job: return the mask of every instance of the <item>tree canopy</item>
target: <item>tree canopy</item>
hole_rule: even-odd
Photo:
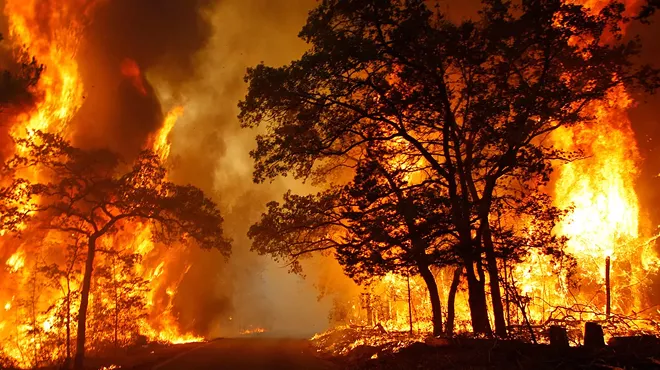
[[[576,153],[562,153],[547,138],[556,129],[594,120],[593,103],[608,99],[608,93],[619,86],[653,92],[660,83],[658,69],[633,63],[641,48],[638,38],[623,39],[621,26],[631,21],[623,4],[613,1],[596,14],[574,3],[559,0],[485,1],[477,19],[455,23],[421,0],[324,0],[312,11],[300,35],[311,47],[300,59],[279,68],[261,64],[248,70],[249,91],[240,105],[240,120],[245,127],[265,126],[265,132],[257,136],[257,148],[251,153],[255,161],[254,179],[259,183],[285,174],[322,183],[338,170],[348,168],[357,185],[362,170],[372,161],[387,162],[367,155],[368,146],[380,145],[396,151],[400,162],[415,163],[423,178],[425,200],[409,203],[422,216],[426,206],[441,198],[455,238],[453,252],[464,264],[469,291],[473,330],[479,333],[491,333],[484,285],[489,281],[497,333],[506,336],[500,293],[497,246],[494,240],[493,209],[507,199],[523,204],[550,179],[553,162],[575,158]],[[548,206],[544,208],[551,226],[561,211]],[[336,185],[325,181],[329,189],[337,189]],[[277,220],[286,223],[286,213]],[[397,241],[389,240],[393,249]]]
[[[223,235],[222,224],[223,219],[215,203],[199,189],[191,185],[179,185],[168,181],[165,169],[155,153],[146,150],[130,165],[124,164],[116,154],[102,149],[84,150],[73,146],[58,135],[40,132],[34,132],[26,138],[16,140],[17,154],[5,163],[6,178],[12,179],[0,192],[3,196],[3,229],[21,233],[29,223],[46,229],[59,231],[83,239],[87,245],[86,257],[79,312],[75,369],[82,369],[85,346],[86,315],[95,254],[99,240],[131,222],[137,221],[153,223],[152,234],[158,241],[166,243],[189,240],[206,249],[217,249],[227,258],[230,253],[230,241]]]

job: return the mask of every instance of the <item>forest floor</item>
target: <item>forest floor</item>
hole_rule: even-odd
[[[365,331],[351,335],[351,329],[345,329],[339,333],[331,333],[321,339],[317,338],[313,341],[320,356],[331,359],[339,368],[349,370],[445,369],[454,370],[462,369],[542,370],[573,369],[660,369],[660,340],[635,341],[633,345],[591,349],[582,347],[556,348],[541,344],[536,345],[515,340],[461,339],[424,341],[415,339],[402,341],[400,335],[389,333],[380,336],[392,338],[388,340],[365,339]],[[345,345],[350,338],[361,337],[354,345],[344,346],[336,344],[343,340]],[[335,346],[328,346],[332,334],[335,340]]]
[[[148,345],[140,347],[128,352],[122,357],[117,356],[103,360],[91,358],[86,361],[86,368],[92,370],[206,370],[210,369],[255,370],[344,370],[331,362],[316,356],[316,352],[307,339],[275,338],[256,336],[248,336],[239,338],[223,338],[206,342],[175,345]]]
[[[142,346],[137,346],[127,349],[123,349],[117,354],[110,353],[106,356],[89,356],[85,361],[85,368],[88,369],[150,369],[162,362],[188,352],[206,344],[206,342],[195,342],[197,343],[174,344],[164,344],[152,343]]]

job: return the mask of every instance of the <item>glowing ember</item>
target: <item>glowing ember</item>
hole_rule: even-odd
[[[259,327],[257,328],[252,328],[243,330],[239,333],[242,335],[247,335],[258,334],[267,332],[267,330],[263,328]]]

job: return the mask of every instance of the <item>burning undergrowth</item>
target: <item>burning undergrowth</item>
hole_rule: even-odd
[[[338,327],[323,333],[315,335],[311,340],[314,345],[321,356],[330,358],[343,357],[361,357],[368,354],[368,358],[379,353],[395,353],[399,350],[412,344],[423,341],[429,333],[413,335],[406,332],[388,332],[381,326],[374,328],[352,326],[354,327]]]

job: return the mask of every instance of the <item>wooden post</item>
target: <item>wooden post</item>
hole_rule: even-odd
[[[608,319],[610,318],[611,310],[611,295],[610,272],[610,259],[609,255],[606,259],[605,264],[605,273],[606,295],[606,318]]]
[[[410,277],[408,273],[407,277],[407,281],[408,299],[409,320],[409,327],[410,333],[412,336],[413,332],[413,328],[412,309],[411,296],[410,281]]]
[[[556,325],[549,326],[549,332],[548,334],[550,342],[550,346],[557,348],[569,348],[569,341],[566,329],[560,326]]]
[[[602,326],[595,322],[585,322],[584,341],[584,346],[591,348],[601,348],[605,346],[604,337]]]

